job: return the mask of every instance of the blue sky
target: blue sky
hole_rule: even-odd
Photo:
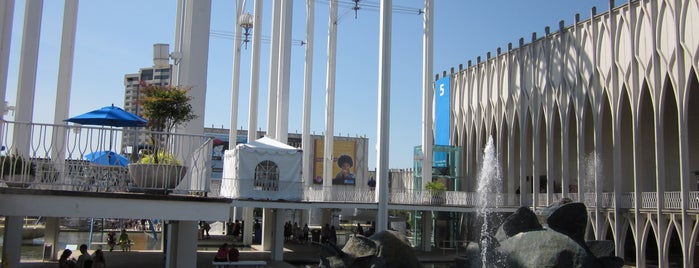
[[[152,66],[153,43],[167,43],[174,47],[176,0],[80,1],[71,96],[70,116],[74,116],[110,104],[123,105],[123,74],[138,72],[139,68]],[[462,0],[435,0],[434,73],[441,73],[462,64],[466,67],[468,59],[475,63],[478,56],[484,59],[488,51],[494,56],[499,46],[505,52],[510,41],[517,48],[519,37],[530,42],[532,31],[543,37],[546,25],[555,31],[560,20],[571,26],[577,12],[583,21],[590,18],[592,6],[597,6],[597,14],[608,11],[608,1],[535,0],[531,1],[501,0],[480,1]],[[369,140],[369,169],[375,169],[377,125],[379,17],[378,0],[361,0],[356,19],[349,0],[340,0],[337,47],[335,135],[366,136]],[[412,148],[421,143],[422,16],[416,12],[425,2],[420,0],[393,0],[390,145],[389,168],[412,168]],[[212,0],[211,38],[210,42],[205,123],[207,127],[230,127],[230,102],[235,0]],[[34,112],[34,122],[52,123],[55,101],[63,5],[63,1],[44,1]],[[315,4],[315,34],[311,130],[318,135],[324,131],[328,0],[317,0]],[[305,37],[305,1],[296,0],[294,4],[292,41],[289,131],[301,133],[305,48],[299,44]],[[16,0],[6,98],[11,105],[15,103],[25,0]],[[242,50],[237,128],[247,128],[251,48]],[[258,126],[266,130],[266,119],[269,42],[262,42]],[[269,40],[271,1],[264,1],[262,38]],[[247,2],[246,11],[253,13],[253,0]]]

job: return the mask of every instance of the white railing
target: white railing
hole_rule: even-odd
[[[622,195],[620,199],[619,208],[635,208],[635,196],[633,192],[628,192],[626,193],[621,193],[621,195]]]
[[[644,209],[652,209],[657,207],[657,192],[643,192],[642,195],[641,204],[641,208]]]
[[[5,148],[0,155],[0,186],[55,190],[112,192],[123,191],[148,191],[155,190],[163,192],[196,193],[209,191],[208,182],[210,175],[211,144],[212,138],[203,136],[152,132],[140,129],[45,124],[4,121],[0,125],[0,143]],[[147,151],[137,151],[133,154],[120,154],[126,145],[122,146],[121,137],[128,134],[139,135],[152,135],[162,140],[160,144],[145,146],[149,151],[167,152],[166,156],[175,160],[176,164],[182,168],[177,172],[178,177],[177,181],[165,181],[165,175],[172,172],[165,171],[162,164],[154,172],[157,176],[135,181],[136,174],[126,166],[131,162],[138,162]],[[114,152],[105,154],[100,160],[88,159],[88,156],[102,152]]]
[[[682,202],[681,193],[679,192],[664,192],[664,208],[667,209],[681,209]]]
[[[330,186],[326,188],[314,185],[306,187],[304,182],[267,182],[248,180],[231,181],[226,185],[220,181],[210,182],[211,137],[192,135],[170,134],[167,143],[152,145],[145,149],[152,151],[167,151],[183,169],[176,171],[167,171],[164,164],[155,169],[156,177],[140,181],[134,180],[137,174],[125,166],[91,162],[85,157],[90,154],[103,151],[122,152],[121,136],[153,135],[160,139],[166,134],[151,132],[141,129],[98,127],[28,123],[4,121],[0,125],[0,143],[3,147],[0,157],[0,187],[15,187],[75,191],[112,192],[131,191],[156,191],[231,197],[235,189],[251,189],[233,196],[237,198],[340,202],[375,203],[375,191],[367,187]],[[402,188],[389,190],[389,204],[446,205],[450,206],[477,207],[479,198],[476,192],[447,191],[438,197],[427,191],[418,191]],[[586,193],[580,199],[577,193],[570,193],[571,200],[584,202],[588,207],[595,207],[599,201],[600,208],[613,208],[615,197],[612,192],[598,194]],[[490,204],[501,207],[531,206],[531,194],[523,193],[523,204],[518,194],[499,194],[489,199]],[[683,202],[680,191],[663,192],[664,209],[681,209]],[[655,209],[658,203],[657,192],[642,192],[640,209]],[[618,208],[635,208],[635,196],[633,192],[620,193]],[[688,191],[687,210],[699,210],[699,191]],[[122,154],[131,162],[137,162],[144,154]],[[178,176],[177,183],[171,184],[164,175],[172,173]],[[548,196],[542,193],[537,196],[540,205],[547,204]],[[553,202],[559,201],[562,197],[560,193],[555,193],[550,195]]]

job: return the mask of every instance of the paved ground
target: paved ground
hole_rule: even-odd
[[[270,252],[266,251],[261,251],[258,245],[253,246],[253,248],[245,248],[240,253],[240,260],[264,260],[268,262],[268,267],[280,268],[299,267],[306,265],[313,267],[318,263],[320,257],[331,254],[322,246],[314,243],[302,244],[286,242],[284,252],[284,261],[270,261]],[[115,250],[114,252],[105,252],[108,267],[113,268],[127,267],[130,268],[140,268],[165,267],[164,253],[156,251],[139,251],[123,252]],[[452,262],[457,255],[454,250],[442,251],[440,248],[431,252],[426,252],[416,251],[416,255],[421,262],[443,263],[448,262]],[[211,262],[216,252],[212,250],[200,250],[197,255],[197,267],[212,267]],[[216,247],[224,242],[228,242],[225,236],[212,236],[209,240],[199,240],[199,247]],[[37,261],[35,262],[25,262],[21,263],[20,268],[57,268],[57,262],[45,262]]]

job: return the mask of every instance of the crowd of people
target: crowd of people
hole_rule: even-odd
[[[65,249],[62,253],[59,259],[59,268],[106,268],[106,260],[103,251],[100,249],[95,250],[93,254],[89,254],[87,250],[88,248],[86,244],[82,244],[79,248],[81,254],[77,260],[71,256],[73,252],[69,249]]]

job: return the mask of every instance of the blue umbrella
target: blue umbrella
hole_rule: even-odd
[[[85,155],[85,159],[95,164],[102,165],[121,166],[125,167],[129,164],[129,160],[125,157],[112,151],[100,151],[91,153]]]
[[[128,112],[112,104],[111,106],[107,106],[90,112],[66,119],[63,121],[71,122],[83,125],[96,125],[103,126],[126,127],[142,127],[147,124],[147,120],[137,115]]]

